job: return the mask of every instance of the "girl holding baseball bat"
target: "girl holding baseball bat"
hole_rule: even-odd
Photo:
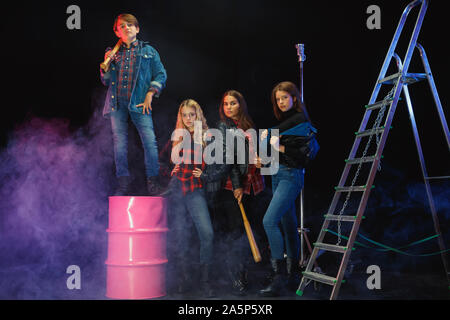
[[[247,105],[243,95],[235,90],[228,90],[222,97],[219,109],[220,119],[217,128],[222,132],[224,145],[223,150],[227,150],[232,155],[233,163],[221,165],[218,170],[213,166],[208,166],[205,173],[196,168],[197,173],[207,181],[208,190],[215,189],[215,197],[212,205],[213,222],[216,232],[216,246],[223,246],[218,251],[227,253],[225,258],[227,271],[229,276],[231,293],[237,295],[245,295],[248,287],[247,267],[253,252],[254,260],[258,263],[261,259],[251,227],[255,233],[256,238],[260,241],[265,237],[262,225],[262,216],[258,217],[258,213],[265,212],[263,193],[265,186],[263,178],[254,164],[238,164],[237,157],[238,153],[253,154],[254,142],[250,134],[244,134],[247,130],[256,128],[247,110]],[[237,133],[234,147],[226,144],[226,137],[227,131],[241,129],[241,134]],[[246,139],[244,145],[246,150],[239,150],[237,139]],[[215,172],[225,168],[223,174],[218,176]],[[247,216],[243,210],[244,206],[247,211]]]
[[[192,263],[192,257],[188,253],[190,248],[188,239],[189,237],[186,219],[190,216],[197,232],[200,243],[200,288],[204,296],[211,297],[215,295],[214,291],[211,285],[211,266],[213,255],[213,240],[214,234],[204,190],[204,184],[199,175],[194,174],[195,168],[204,169],[205,165],[202,156],[202,149],[204,144],[203,135],[197,131],[206,131],[208,127],[201,108],[197,102],[191,99],[187,99],[181,103],[177,116],[176,129],[172,138],[173,142],[172,151],[172,160],[181,153],[183,154],[181,159],[172,170],[167,192],[165,194],[169,200],[169,221],[172,231],[169,235],[171,245],[174,250],[174,260],[178,267],[178,293],[186,291],[188,281],[191,277],[187,265]],[[177,132],[182,134],[176,136]]]
[[[304,180],[302,166],[302,156],[300,150],[303,142],[295,136],[287,135],[270,138],[270,143],[275,150],[279,151],[279,170],[272,178],[272,199],[263,218],[263,223],[269,242],[271,254],[271,263],[273,275],[271,282],[267,287],[260,291],[260,295],[272,297],[280,295],[286,288],[294,290],[297,288],[299,279],[299,237],[297,231],[297,222],[295,201],[302,189]],[[308,115],[297,88],[292,82],[281,82],[273,88],[271,96],[274,114],[280,123],[276,128],[282,132],[303,122],[309,121]],[[284,255],[285,251],[287,255],[286,263],[287,279],[283,269]],[[265,130],[262,134],[261,139],[267,138],[268,132]]]

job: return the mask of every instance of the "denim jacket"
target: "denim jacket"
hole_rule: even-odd
[[[147,42],[139,41],[139,47],[136,59],[136,80],[132,89],[132,93],[128,107],[130,111],[142,113],[142,109],[136,108],[136,105],[144,102],[146,95],[151,88],[156,89],[155,97],[159,97],[160,93],[164,89],[167,77],[166,71],[160,59],[158,52],[151,46]],[[117,77],[116,64],[113,60],[107,72],[100,71],[101,79],[102,83],[109,88],[108,89],[103,110],[103,114],[106,118],[111,112],[117,111],[117,99],[116,95],[117,91]]]

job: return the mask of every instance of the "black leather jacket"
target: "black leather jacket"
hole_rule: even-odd
[[[242,188],[243,184],[242,181],[242,177],[246,175],[248,166],[248,141],[245,140],[246,154],[246,160],[245,164],[237,164],[237,151],[238,144],[235,140],[233,151],[230,146],[226,144],[226,135],[228,129],[237,129],[237,127],[232,120],[220,120],[217,125],[217,129],[221,132],[223,139],[222,141],[223,145],[223,164],[219,164],[215,163],[207,165],[206,170],[202,173],[201,177],[205,184],[205,190],[208,192],[216,192],[224,188],[226,182],[229,175],[234,190],[235,189]],[[226,164],[226,156],[227,152],[233,155],[233,164]],[[244,139],[246,137],[237,135],[234,139]],[[219,143],[214,140],[209,143]]]

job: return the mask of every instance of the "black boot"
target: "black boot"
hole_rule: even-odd
[[[202,264],[201,267],[201,275],[200,279],[201,285],[201,292],[202,296],[207,298],[211,298],[216,296],[215,292],[211,285],[211,265],[209,264]]]
[[[299,260],[297,259],[290,258],[288,257],[286,261],[287,273],[287,287],[289,291],[295,292],[297,289],[299,285],[300,281],[300,273]]]
[[[244,264],[240,263],[237,267],[238,268],[231,266],[228,267],[228,271],[232,286],[232,292],[230,292],[234,295],[241,296],[247,295],[246,294],[248,287],[248,272]]]
[[[117,178],[117,186],[115,191],[114,196],[126,196],[129,194],[130,182],[130,177],[126,176],[122,176]]]
[[[190,277],[188,265],[187,266],[186,262],[182,261],[180,264],[178,272],[178,276],[177,293],[182,294],[188,292],[190,288]]]
[[[158,176],[154,176],[152,177],[148,177],[147,180],[147,191],[149,196],[159,196],[164,191],[159,182],[159,178]]]
[[[273,277],[271,283],[265,288],[259,291],[259,295],[267,297],[275,297],[281,295],[285,291],[286,281],[286,277],[283,271],[283,260],[271,259],[271,264],[273,272]]]

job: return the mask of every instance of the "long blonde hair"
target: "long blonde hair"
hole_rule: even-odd
[[[184,129],[188,130],[188,128],[184,125],[182,117],[182,109],[185,107],[189,107],[194,109],[196,114],[196,120],[194,121],[201,121],[202,125],[202,130],[203,134],[208,130],[208,126],[202,110],[199,104],[195,100],[191,99],[187,99],[182,102],[181,102],[177,115],[177,119],[175,127],[175,129]],[[182,137],[180,137],[180,139],[176,141],[173,142],[173,146],[174,146],[182,141]],[[202,143],[204,146],[204,140],[202,136]]]

